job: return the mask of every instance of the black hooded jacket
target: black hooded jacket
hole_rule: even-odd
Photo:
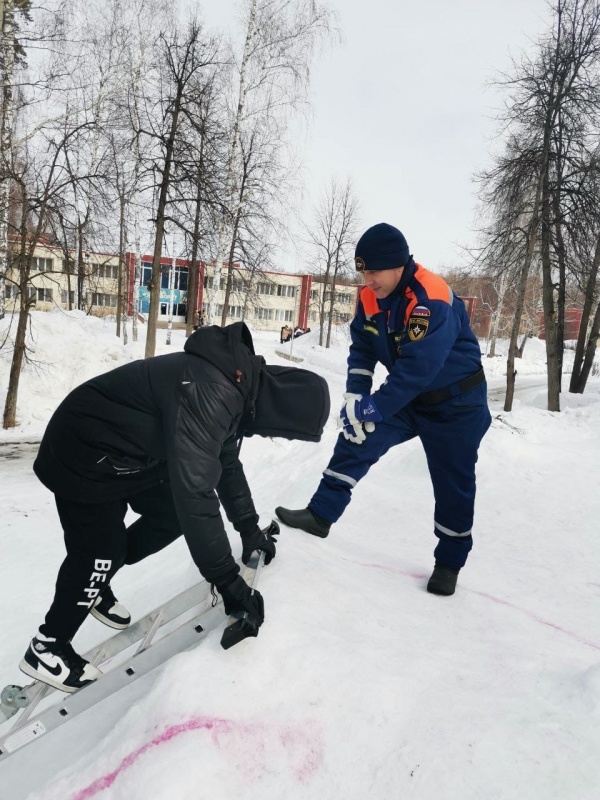
[[[92,504],[124,499],[169,479],[181,528],[196,564],[205,578],[215,583],[237,571],[220,513],[219,500],[237,531],[252,531],[259,520],[238,454],[240,437],[253,434],[318,441],[329,413],[329,397],[326,381],[308,370],[266,365],[263,358],[254,354],[251,334],[243,322],[224,327],[212,326],[199,329],[186,341],[185,351],[127,364],[84,383],[69,394],[54,413],[46,429],[34,467],[37,477],[53,492],[72,501]]]

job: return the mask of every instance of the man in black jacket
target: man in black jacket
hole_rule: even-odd
[[[245,610],[259,627],[265,617],[262,596],[247,586],[232,555],[220,511],[220,503],[242,539],[244,563],[255,549],[266,553],[265,564],[275,556],[275,538],[258,527],[258,517],[238,454],[242,437],[256,434],[319,442],[329,411],[329,396],[326,381],[308,370],[267,365],[262,357],[255,355],[250,332],[244,323],[200,328],[186,341],[184,352],[133,362],[85,382],[67,396],[50,419],[33,469],[38,477],[54,494],[68,552],[58,574],[54,601],[19,666],[28,675],[69,693],[88,684],[102,674],[74,651],[70,643],[88,613],[114,628],[126,628],[132,619],[113,594],[109,582],[122,565],[135,563],[163,548],[183,534],[201,575],[215,586],[223,597],[226,613]],[[140,517],[127,529],[123,521],[129,505]]]

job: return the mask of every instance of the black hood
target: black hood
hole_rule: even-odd
[[[305,369],[285,366],[265,365],[260,370],[258,395],[256,399],[254,421],[244,432],[245,436],[257,435],[315,442],[319,442],[330,411],[330,400],[327,382],[317,374]]]
[[[252,408],[258,389],[258,381],[260,369],[264,363],[264,358],[255,355],[251,333],[245,323],[237,322],[224,327],[215,325],[200,328],[187,339],[184,346],[185,351],[208,361],[227,377],[241,393],[246,403]]]

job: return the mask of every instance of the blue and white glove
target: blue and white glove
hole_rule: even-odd
[[[372,433],[375,428],[375,423],[382,420],[382,416],[371,397],[350,393],[343,393],[345,402],[340,412],[338,425],[342,428],[342,433],[345,438],[353,443],[360,444],[366,440],[366,433]]]

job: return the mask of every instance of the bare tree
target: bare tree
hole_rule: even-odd
[[[484,193],[495,214],[495,230],[522,251],[520,273],[517,282],[518,294],[507,362],[507,388],[505,410],[511,410],[515,383],[515,359],[518,355],[523,306],[528,279],[534,259],[540,260],[543,283],[542,291],[548,372],[548,409],[558,411],[561,380],[569,237],[568,232],[570,222],[577,213],[573,198],[577,197],[581,173],[585,169],[581,157],[590,129],[596,124],[600,98],[598,87],[600,57],[600,6],[597,0],[558,0],[553,7],[552,30],[538,42],[535,53],[514,66],[514,75],[503,84],[511,92],[502,124],[509,130],[505,152],[497,159],[495,168],[486,175],[488,183]]]
[[[257,113],[264,115],[264,103],[289,117],[291,111],[297,108],[304,98],[309,78],[313,50],[319,38],[330,33],[332,14],[325,6],[312,0],[247,0],[244,44],[239,64],[235,108],[231,116],[231,133],[227,152],[222,213],[218,222],[215,264],[215,286],[219,285],[228,242],[230,258],[235,237],[231,232],[239,218],[240,193],[238,187],[241,170],[239,147],[250,117]],[[216,294],[209,302],[208,319],[211,324],[216,316]]]
[[[305,226],[315,256],[313,267],[322,285],[319,309],[320,327],[319,344],[330,347],[331,329],[335,313],[336,288],[340,277],[344,274],[352,258],[352,249],[357,237],[358,219],[358,204],[350,178],[342,185],[334,177],[324,193],[319,205],[315,211],[313,226]]]
[[[179,134],[183,108],[189,100],[188,89],[196,73],[213,64],[217,56],[217,46],[213,40],[204,40],[200,24],[193,19],[182,36],[176,29],[168,36],[161,33],[158,43],[165,60],[164,91],[159,107],[147,114],[141,129],[146,135],[160,143],[160,153],[153,161],[153,168],[158,177],[156,210],[154,219],[155,229],[148,321],[145,356],[150,357],[154,355],[156,343],[156,327],[158,318],[161,277],[160,261],[162,254],[172,177],[176,141]],[[157,109],[161,111],[157,126],[154,124]]]

